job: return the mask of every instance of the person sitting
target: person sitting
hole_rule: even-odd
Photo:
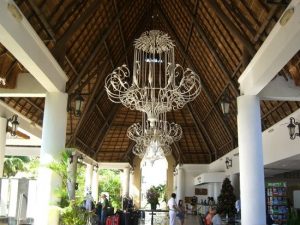
[[[209,207],[209,210],[206,215],[204,219],[205,219],[205,225],[212,225],[212,223],[213,213],[211,212],[213,212],[211,207],[210,209]]]

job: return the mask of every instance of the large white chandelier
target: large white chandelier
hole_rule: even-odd
[[[160,114],[173,110],[180,109],[187,103],[195,99],[200,94],[201,84],[199,76],[189,68],[185,69],[178,64],[175,64],[174,49],[174,44],[169,35],[161,31],[156,30],[152,30],[143,33],[134,43],[134,57],[132,79],[130,83],[130,71],[126,65],[116,68],[112,73],[108,75],[105,81],[105,86],[109,99],[116,103],[121,103],[129,108],[141,111],[146,113],[149,121],[152,123],[158,120]]]

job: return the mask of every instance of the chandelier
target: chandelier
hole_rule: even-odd
[[[173,110],[180,109],[186,104],[196,98],[200,94],[201,84],[199,76],[189,68],[185,69],[180,64],[175,64],[174,47],[175,46],[169,35],[161,31],[156,30],[152,30],[143,33],[140,38],[136,39],[134,46],[134,56],[132,78],[130,72],[126,65],[119,66],[110,74],[106,77],[105,86],[109,99],[116,103],[121,103],[125,106],[131,109],[141,111],[146,113],[149,121],[153,123],[157,120],[160,114]]]
[[[128,128],[127,132],[127,136],[132,140],[136,142],[136,144],[133,148],[133,153],[141,158],[145,157],[149,157],[153,158],[155,154],[159,158],[169,155],[171,151],[170,145],[176,141],[180,140],[182,136],[182,130],[181,126],[173,122],[171,123],[166,120],[166,113],[161,114],[157,120],[150,122],[147,117],[148,114],[142,113],[142,123],[135,123]]]

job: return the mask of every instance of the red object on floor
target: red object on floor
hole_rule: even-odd
[[[106,220],[106,225],[120,225],[120,217],[119,215],[115,215],[113,216],[108,216]]]
[[[113,218],[110,216],[108,216],[106,220],[106,225],[113,225]]]
[[[116,215],[112,217],[113,223],[112,225],[120,225],[120,216],[118,215]]]

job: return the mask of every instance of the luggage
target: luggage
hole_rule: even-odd
[[[106,220],[106,225],[120,225],[120,217],[119,215],[115,215],[113,216],[108,216]]]
[[[106,220],[106,224],[104,225],[114,225],[112,223],[113,219],[112,221],[112,216],[108,216]]]

